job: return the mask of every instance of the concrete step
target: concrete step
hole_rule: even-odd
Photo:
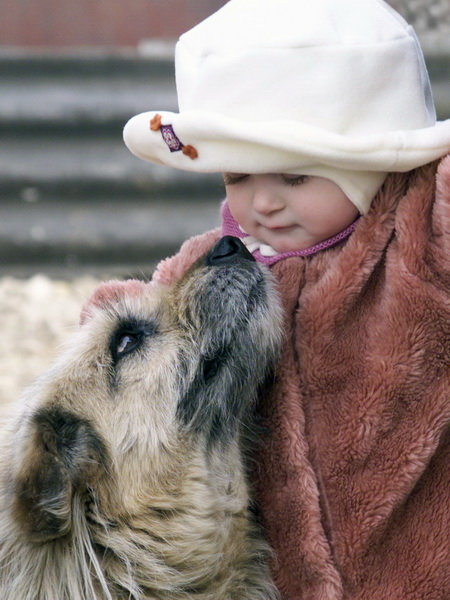
[[[177,104],[173,81],[161,78],[152,81],[147,78],[140,81],[136,80],[111,78],[103,74],[94,80],[86,80],[65,75],[54,80],[39,76],[22,80],[3,80],[0,98],[0,129],[18,132],[64,130],[88,129],[94,134],[106,130],[115,130],[120,131],[128,119],[135,114],[152,109],[177,111]]]
[[[124,145],[120,131],[115,134],[93,137],[89,135],[72,136],[70,132],[43,136],[36,136],[31,132],[26,135],[17,136],[12,133],[3,134],[0,149],[0,196],[3,202],[20,198],[49,200],[55,196],[58,202],[74,196],[80,200],[84,193],[88,201],[94,201],[97,196],[112,199],[126,195],[151,199],[163,196],[182,197],[187,193],[191,198],[217,196],[224,192],[219,175],[201,175],[151,164],[134,157]]]
[[[2,81],[2,93],[0,97],[0,130],[12,130],[17,133],[42,130],[47,132],[54,129],[74,130],[87,129],[96,132],[109,128],[120,131],[127,120],[134,114],[155,108],[177,110],[173,58],[139,58],[135,56],[55,56],[38,55],[24,56],[20,55],[6,56],[0,54],[0,77]]]
[[[219,201],[204,203],[172,199],[150,203],[130,200],[115,204],[103,200],[89,206],[82,202],[38,203],[18,203],[9,205],[5,218],[0,219],[0,274],[27,276],[45,267],[45,271],[77,273],[102,269],[111,272],[111,265],[117,271],[126,272],[142,270],[150,273],[157,261],[175,252],[184,240],[194,235],[219,226]]]
[[[0,46],[0,75],[2,79],[6,77],[28,77],[37,75],[55,78],[69,74],[83,78],[95,78],[102,74],[112,77],[118,77],[122,76],[140,78],[147,76],[156,77],[173,75],[174,69],[174,42],[150,43],[143,53],[138,53],[134,50],[117,49],[110,53],[90,48],[85,52],[82,47],[73,52],[59,52],[55,50],[45,51],[21,49],[8,49]]]

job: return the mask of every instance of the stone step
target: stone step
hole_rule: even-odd
[[[17,136],[12,133],[3,134],[0,149],[0,192],[3,202],[20,198],[27,200],[56,198],[58,202],[74,196],[80,200],[83,195],[95,202],[95,196],[113,198],[127,195],[151,199],[163,196],[182,197],[188,192],[191,198],[215,196],[223,193],[220,176],[216,174],[197,174],[156,165],[141,160],[132,155],[124,145],[120,130],[116,134],[98,136],[82,135],[73,136],[68,133],[40,136],[30,134]]]
[[[132,49],[116,49],[112,52],[96,51],[92,47],[85,51],[81,47],[74,52],[59,52],[55,50],[45,51],[21,49],[9,49],[0,46],[0,75],[3,79],[7,77],[27,77],[39,75],[55,78],[69,74],[83,78],[90,78],[94,79],[103,74],[109,77],[132,77],[139,78],[150,75],[159,77],[173,75],[174,69],[174,42],[154,42],[146,47],[144,52],[139,53]]]
[[[153,109],[177,111],[177,104],[173,81],[163,79],[135,81],[111,79],[103,75],[92,81],[63,76],[55,80],[49,80],[44,77],[22,80],[3,80],[0,98],[0,130],[18,133],[33,131],[37,133],[58,130],[72,131],[75,135],[78,130],[89,130],[94,136],[97,132],[110,131],[120,131],[128,119],[135,114]]]
[[[72,130],[87,129],[95,133],[109,128],[119,132],[127,120],[134,114],[155,108],[177,110],[173,58],[140,58],[132,55],[106,56],[86,56],[18,55],[6,56],[0,54],[0,77],[2,81],[2,93],[0,97],[0,130],[10,130],[17,133],[41,130],[45,132],[56,129]]]
[[[32,203],[18,203],[9,205],[5,218],[0,219],[0,274],[28,276],[46,266],[44,270],[62,273],[69,270],[73,273],[99,270],[128,272],[145,269],[149,274],[158,261],[176,251],[184,240],[194,235],[219,226],[219,199],[214,199],[207,203],[175,199],[150,203],[124,200],[120,203],[113,204],[103,200],[91,205],[76,201],[53,203],[42,202]]]
[[[55,130],[71,131],[75,134],[80,130],[88,130],[94,135],[105,130],[120,132],[128,119],[135,114],[152,109],[178,110],[173,76],[156,76],[150,71],[139,77],[123,74],[112,76],[102,71],[94,77],[75,74],[68,71],[57,76],[43,75],[39,72],[26,76],[11,76],[2,78],[2,93],[0,97],[0,130],[14,132],[18,134],[30,132],[44,133]]]

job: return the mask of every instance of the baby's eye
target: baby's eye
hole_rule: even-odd
[[[288,185],[293,186],[299,185],[305,183],[308,179],[309,176],[305,175],[297,175],[283,174],[282,177],[283,181]]]
[[[231,173],[224,173],[223,176],[224,184],[227,185],[232,185],[240,182],[245,180],[248,176],[247,174]]]

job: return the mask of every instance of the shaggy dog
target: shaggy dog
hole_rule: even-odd
[[[256,263],[236,238],[224,238],[171,289],[136,281],[104,284],[94,296],[84,313],[83,325],[60,360],[30,391],[20,406],[20,417],[12,422],[2,440],[0,474],[0,599],[5,600],[269,600],[277,597],[266,566],[268,552],[249,509],[249,495],[243,463],[243,441],[252,426],[252,413],[258,389],[274,367],[280,341],[280,308],[268,272]]]

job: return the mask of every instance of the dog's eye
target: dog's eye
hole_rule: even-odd
[[[134,351],[139,349],[143,344],[145,340],[157,333],[157,328],[155,323],[151,321],[145,321],[128,319],[118,324],[117,328],[112,334],[110,342],[110,350],[114,365],[124,356],[130,354]]]
[[[128,333],[124,333],[121,337],[118,337],[115,352],[116,356],[119,357],[132,351],[139,345],[141,336]]]

